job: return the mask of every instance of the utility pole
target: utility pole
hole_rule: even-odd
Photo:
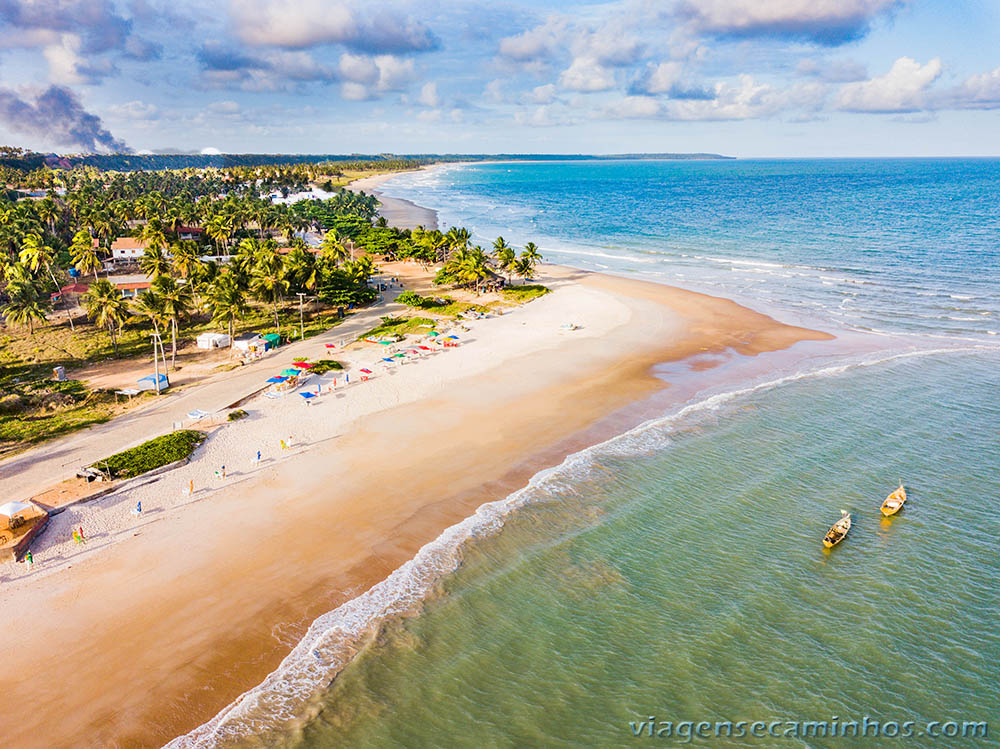
[[[164,365],[164,369],[166,372],[166,367],[165,352],[163,351],[162,340],[159,333],[155,332],[152,335],[152,339],[154,358],[154,377],[156,393],[159,395],[161,391],[159,376],[158,357],[160,355],[163,355]],[[158,352],[159,347],[159,355]]]
[[[303,310],[303,301],[305,293],[301,292],[297,292],[297,296],[299,297],[300,325],[300,340],[304,340],[304,333]]]

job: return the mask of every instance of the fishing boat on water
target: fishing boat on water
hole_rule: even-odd
[[[823,539],[823,543],[826,548],[831,548],[841,542],[847,535],[851,528],[851,517],[848,512],[842,510],[842,516],[829,530]]]
[[[896,514],[903,506],[907,498],[906,490],[900,481],[899,487],[887,496],[881,506],[881,511],[883,515],[887,517]]]

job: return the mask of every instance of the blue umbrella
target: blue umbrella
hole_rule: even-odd
[[[386,362],[393,363],[394,363],[394,360],[391,358],[383,358],[382,360]]]
[[[283,382],[289,378],[280,376],[274,376],[265,381],[271,383],[279,383]]]

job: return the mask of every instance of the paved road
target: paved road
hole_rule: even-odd
[[[322,358],[326,353],[325,344],[345,340],[349,341],[378,324],[382,315],[397,313],[403,306],[393,303],[380,303],[353,314],[341,324],[317,336],[281,347],[258,361],[231,371],[220,373],[180,391],[164,394],[148,405],[105,423],[52,440],[19,455],[0,461],[0,503],[13,500],[24,500],[65,479],[73,477],[79,468],[172,430],[173,422],[188,421],[186,413],[198,409],[213,413],[261,389],[266,379],[301,357]],[[386,295],[394,299],[397,290]]]

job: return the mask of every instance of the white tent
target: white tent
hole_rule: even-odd
[[[219,333],[207,332],[200,334],[197,338],[197,346],[201,349],[223,348],[230,346],[230,338],[227,334]]]
[[[0,506],[0,516],[4,516],[11,518],[23,511],[32,509],[31,505],[21,502],[12,501]]]

